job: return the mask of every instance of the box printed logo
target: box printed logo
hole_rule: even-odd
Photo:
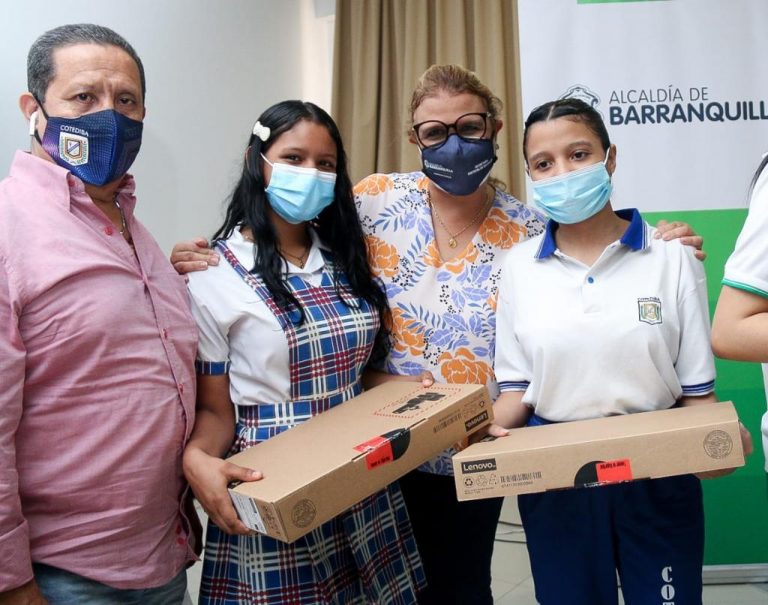
[[[494,458],[484,459],[467,462],[462,462],[461,465],[462,472],[466,474],[473,473],[477,473],[497,470],[497,464]]]
[[[484,410],[475,416],[465,421],[465,431],[470,432],[487,421],[489,417],[488,412]]]
[[[301,528],[309,526],[314,520],[317,512],[316,507],[312,501],[308,499],[302,499],[294,505],[291,516],[294,525]]]
[[[402,418],[416,418],[423,415],[425,412],[434,406],[442,399],[451,393],[449,392],[439,392],[432,390],[425,390],[415,396],[411,395],[405,397],[394,403],[389,404],[373,413],[383,416],[392,416]],[[442,388],[443,391],[450,391],[450,388]]]
[[[704,445],[704,449],[708,456],[715,459],[722,459],[727,457],[731,454],[733,447],[733,441],[727,432],[720,430],[713,430],[705,436]]]

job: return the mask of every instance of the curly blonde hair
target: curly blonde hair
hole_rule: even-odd
[[[454,94],[469,93],[480,97],[484,102],[491,118],[496,119],[500,116],[503,105],[501,100],[484,84],[480,80],[475,73],[457,64],[446,64],[442,65],[432,65],[420,77],[413,92],[410,105],[410,127],[413,122],[413,115],[425,98],[434,96],[444,91]]]
[[[482,99],[487,109],[489,117],[496,120],[500,117],[503,106],[502,101],[479,79],[475,73],[457,64],[431,65],[419,79],[412,95],[410,106],[410,116],[408,130],[411,131],[413,124],[413,115],[425,98],[436,96],[441,92],[448,92],[452,94],[470,93]],[[488,181],[495,189],[506,190],[506,183],[492,176]]]

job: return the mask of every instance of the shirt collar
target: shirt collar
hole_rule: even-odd
[[[68,208],[72,197],[87,195],[83,181],[74,175],[68,170],[51,161],[36,156],[26,151],[17,150],[9,172],[10,176],[24,182],[33,182],[56,195],[51,196],[56,203],[66,204]],[[127,216],[132,215],[135,205],[135,181],[132,175],[126,174],[116,192],[122,207]]]
[[[620,239],[620,243],[635,251],[643,250],[648,247],[648,240],[646,227],[641,215],[637,209],[632,208],[615,211],[620,218],[631,221],[622,237]]]
[[[309,252],[303,268],[288,262],[284,259],[282,263],[284,272],[290,275],[294,274],[301,275],[310,275],[321,271],[325,265],[325,259],[322,252],[329,250],[321,241],[315,229],[310,228],[309,232],[311,240],[311,244]],[[254,265],[253,254],[253,250],[256,245],[253,241],[245,239],[240,229],[243,225],[239,225],[233,232],[229,239],[230,243],[238,246],[242,246],[244,250],[248,250],[248,255],[249,263],[242,263],[252,271]]]
[[[648,247],[648,240],[645,225],[641,215],[637,209],[624,209],[615,211],[616,216],[631,222],[618,242],[635,251],[642,250]],[[559,225],[556,221],[549,219],[546,225],[544,235],[535,256],[536,259],[541,260],[553,255],[557,249],[555,238],[555,233]]]

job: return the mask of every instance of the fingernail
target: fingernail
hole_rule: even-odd
[[[212,254],[211,257],[210,261],[213,266],[218,265],[219,263],[220,258],[218,254]]]

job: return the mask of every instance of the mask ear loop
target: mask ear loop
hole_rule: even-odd
[[[36,136],[36,131],[38,112],[36,109],[30,116],[29,121],[29,136]]]
[[[606,156],[603,162],[603,164],[607,172],[607,164],[610,157],[612,145],[610,143],[609,146],[606,152]],[[613,181],[612,180],[612,174],[609,173],[609,180]]]
[[[606,156],[603,162],[604,166],[608,167],[607,166],[607,163],[610,157],[611,152],[612,144],[609,144],[609,146],[607,150],[606,151]]]
[[[38,96],[33,95],[33,97],[38,104],[38,109],[33,112],[30,117],[29,135],[34,137],[41,147],[43,144],[39,134],[36,129],[36,125],[39,110],[48,121],[49,117],[43,106],[43,105],[37,97]]]

